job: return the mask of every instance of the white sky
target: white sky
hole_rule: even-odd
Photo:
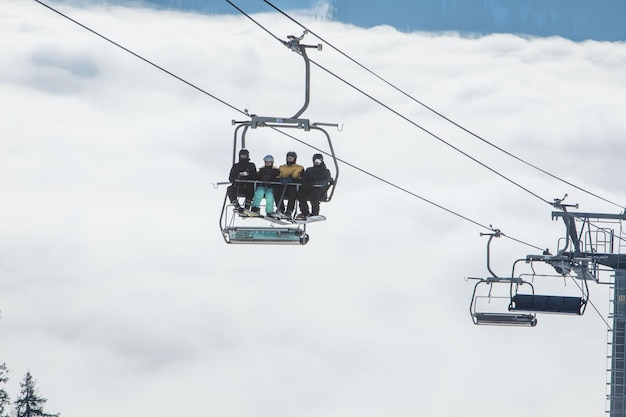
[[[217,227],[225,189],[214,190],[210,183],[225,180],[231,163],[233,120],[243,116],[31,1],[3,0],[0,9],[0,193],[0,359],[13,371],[7,389],[14,400],[25,372],[31,370],[50,410],[66,417],[209,415],[224,417],[360,416],[599,416],[605,408],[606,325],[591,307],[583,317],[541,316],[534,330],[473,326],[468,311],[473,284],[466,276],[487,276],[484,230],[343,165],[335,199],[321,210],[329,220],[309,227],[311,242],[305,247],[228,246]],[[626,46],[622,43],[572,42],[561,39],[525,39],[507,34],[467,40],[454,35],[403,34],[385,26],[368,30],[297,16],[313,30],[422,101],[499,146],[562,177],[620,204],[626,201],[623,161],[626,156]],[[310,107],[304,115],[314,121],[343,123],[343,132],[331,131],[339,157],[478,222],[499,228],[506,234],[554,252],[565,228],[551,218],[551,207],[491,173],[314,67]],[[61,8],[64,13],[238,108],[269,116],[291,116],[302,105],[302,60],[244,18],[207,16],[124,8]],[[581,211],[617,213],[619,209],[527,168],[449,126],[327,48],[311,57],[427,128],[550,201],[568,192],[568,202],[581,204]],[[285,138],[260,136],[248,145],[255,163],[271,152],[280,162],[288,150],[297,150],[301,164],[309,166],[312,151]],[[504,238],[493,242],[492,270],[508,275],[513,261],[539,251]],[[280,15],[255,16],[282,39],[302,31]],[[608,287],[592,285],[592,299],[603,316],[608,310]],[[539,278],[534,285],[562,292],[574,291],[572,282]]]

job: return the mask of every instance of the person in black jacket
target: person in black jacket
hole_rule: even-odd
[[[295,218],[301,220],[306,219],[309,215],[314,216],[319,215],[320,203],[330,186],[331,180],[331,175],[324,162],[322,154],[315,154],[313,157],[313,166],[306,169],[302,175],[302,184],[298,196],[301,213]],[[311,206],[310,212],[308,203],[310,200]]]
[[[229,179],[231,184],[227,189],[227,194],[231,203],[239,213],[243,212],[243,208],[239,204],[237,197],[243,195],[245,198],[245,208],[250,209],[251,204],[254,192],[254,181],[256,178],[256,165],[249,160],[249,151],[246,149],[241,149],[239,153],[239,162],[235,163],[230,170]]]
[[[264,158],[264,166],[257,171],[257,179],[258,181],[252,204],[251,210],[257,213],[260,213],[260,204],[262,199],[265,198],[266,202],[265,209],[266,215],[272,217],[274,214],[274,197],[273,188],[275,184],[271,183],[277,182],[280,174],[279,170],[273,166],[274,159],[272,155],[266,155]]]

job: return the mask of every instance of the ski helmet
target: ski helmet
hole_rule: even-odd
[[[274,157],[271,155],[267,155],[262,159],[266,162],[274,162]]]
[[[323,161],[323,155],[318,153],[316,154],[314,154],[312,159],[315,164],[321,164]]]

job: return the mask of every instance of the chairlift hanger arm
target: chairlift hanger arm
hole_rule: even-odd
[[[250,127],[254,129],[261,126],[290,127],[302,128],[307,132],[310,128],[311,122],[307,119],[301,119],[300,117],[308,107],[310,100],[310,61],[306,51],[307,48],[314,48],[318,50],[322,50],[322,45],[309,45],[301,44],[300,42],[308,32],[306,29],[301,36],[297,37],[293,35],[288,36],[288,41],[281,41],[286,47],[299,54],[303,57],[305,64],[305,93],[304,102],[301,108],[291,117],[263,117],[252,114],[251,117]],[[237,122],[233,120],[233,124],[244,123],[246,122]],[[335,124],[329,126],[339,126]]]
[[[576,228],[575,219],[572,215],[567,212],[567,207],[579,208],[578,204],[562,204],[566,197],[567,198],[568,194],[565,194],[563,198],[555,198],[554,201],[553,206],[561,210],[562,210],[562,217],[566,227],[566,243],[564,248],[560,251],[559,255],[563,253],[567,250],[569,246],[569,242],[571,241],[574,247],[576,253],[580,253],[580,240]]]
[[[309,33],[308,29],[304,29],[302,36],[297,37],[294,35],[287,35],[288,41],[283,41],[284,45],[293,50],[294,52],[301,53],[304,48],[314,48],[320,51],[322,50],[322,44],[312,45],[306,45],[300,44],[300,41],[303,40],[304,36]]]
[[[511,277],[515,277],[515,269],[518,263],[523,261],[527,263],[529,262],[528,259],[529,258],[519,258],[521,259],[517,259],[513,264],[512,268]],[[532,268],[532,262],[531,264],[531,270]]]
[[[309,31],[305,30],[302,35],[298,37],[291,35],[288,36],[289,41],[283,41],[284,45],[293,51],[299,53],[303,57],[305,64],[305,100],[303,105],[299,111],[291,118],[294,119],[298,119],[304,112],[307,108],[310,100],[310,62],[306,50],[308,48],[314,48],[321,51],[322,47],[322,44],[314,45],[306,45],[299,43]]]
[[[488,270],[494,278],[500,278],[491,270],[490,263],[490,248],[491,242],[494,237],[498,237],[498,239],[501,235],[501,231],[498,229],[493,229],[492,227],[493,233],[480,233],[480,236],[489,236],[489,239],[487,245],[487,268]]]

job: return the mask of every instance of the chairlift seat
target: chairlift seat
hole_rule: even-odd
[[[522,314],[502,313],[482,312],[478,312],[473,314],[474,323],[478,325],[490,325],[513,326],[519,326],[532,327],[536,326],[537,322],[536,316],[533,314]]]
[[[571,314],[582,315],[587,301],[581,297],[565,296],[538,295],[532,294],[517,294],[511,298],[511,305],[509,309],[512,311],[524,311],[548,313]]]

